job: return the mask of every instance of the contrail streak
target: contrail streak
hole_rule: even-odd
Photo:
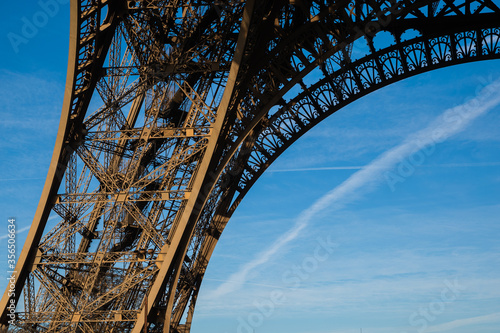
[[[279,250],[298,237],[301,231],[308,226],[313,217],[324,209],[333,205],[335,209],[340,209],[346,204],[373,190],[378,185],[386,180],[384,175],[404,159],[419,151],[435,145],[462,131],[468,124],[500,103],[500,80],[496,80],[480,91],[476,97],[465,103],[447,110],[439,116],[427,127],[409,136],[399,145],[383,153],[370,163],[352,175],[346,180],[320,198],[309,207],[300,213],[293,227],[280,236],[271,246],[260,253],[252,260],[242,266],[240,270],[231,275],[228,279],[208,295],[211,297],[219,297],[241,288],[246,281],[250,272],[269,261]]]
[[[341,170],[359,170],[364,168],[366,166],[333,166],[329,167],[321,167],[301,168],[281,169],[271,170],[267,170],[268,173],[272,173],[295,172],[318,171]],[[480,162],[478,163],[459,163],[441,164],[425,165],[420,167],[433,168],[451,168],[474,167],[485,167],[500,166],[500,162]]]

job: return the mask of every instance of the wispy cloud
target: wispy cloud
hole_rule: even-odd
[[[307,227],[315,215],[327,208],[332,207],[338,209],[372,190],[378,185],[384,182],[384,174],[403,160],[416,152],[443,141],[465,129],[468,124],[500,103],[500,96],[497,92],[500,88],[500,79],[482,89],[476,97],[461,105],[447,110],[425,128],[407,137],[402,143],[380,155],[370,163],[352,175],[346,180],[319,199],[307,209],[301,212],[292,228],[280,236],[271,246],[260,253],[252,260],[242,266],[240,270],[230,276],[227,281],[218,286],[209,296],[215,298],[219,297],[239,289],[247,280],[250,273],[260,266],[270,261],[275,254],[300,235],[301,231]]]
[[[24,227],[16,231],[16,234],[19,234],[30,229],[30,226],[25,226],[27,227]],[[1,240],[5,239],[9,237],[9,234],[5,234],[5,235],[0,236],[0,240]]]
[[[40,177],[39,177],[37,178],[18,178],[4,179],[0,179],[0,182],[9,181],[17,181],[32,180],[36,180],[45,179]]]
[[[283,169],[269,170],[268,172],[293,172],[314,171],[318,171],[339,170],[359,170],[364,168],[364,166],[335,166],[331,167],[324,167],[304,168],[299,168]]]
[[[308,168],[282,169],[270,170],[267,172],[294,172],[317,171],[342,170],[359,170],[365,168],[365,166],[334,166],[330,167],[320,167]],[[424,165],[420,167],[435,168],[449,168],[472,167],[483,167],[500,166],[500,162],[483,162],[479,163],[454,163],[444,164]],[[393,166],[384,166],[385,169],[392,167]]]
[[[277,239],[273,245],[261,253],[254,259],[245,265],[237,272],[231,275],[228,280],[223,283],[211,293],[210,297],[218,297],[239,289],[245,283],[250,272],[256,268],[264,264],[281,249],[293,240],[297,238],[302,230],[307,226],[310,217],[305,216],[298,219],[293,228],[289,230]]]
[[[17,230],[16,229],[15,235],[19,234],[29,230],[31,227],[31,225],[29,225]],[[60,217],[57,215],[55,215],[48,218],[48,221],[53,220]],[[0,236],[0,240],[1,240],[5,239],[9,237],[9,236],[8,232],[7,234]]]
[[[446,323],[432,326],[427,328],[426,332],[442,332],[468,325],[477,324],[491,323],[500,322],[500,312],[496,313],[468,318],[456,320]]]
[[[496,276],[485,277],[475,272],[483,272],[484,267],[496,262],[495,253],[488,255],[481,263],[477,263],[477,256],[450,257],[449,255],[431,255],[427,252],[415,253],[411,251],[397,252],[389,249],[381,252],[371,253],[364,253],[341,260],[334,258],[308,277],[306,282],[297,288],[292,284],[283,283],[280,269],[270,268],[273,274],[262,287],[246,282],[243,288],[232,294],[217,298],[209,299],[210,292],[205,288],[202,302],[198,304],[200,313],[209,316],[225,315],[238,313],[243,314],[253,309],[256,300],[269,299],[272,290],[280,290],[286,295],[286,302],[279,305],[281,315],[304,315],[310,319],[320,312],[344,316],[352,315],[353,309],[386,319],[385,325],[397,324],[397,320],[406,320],[411,313],[439,296],[443,286],[442,281],[454,276],[460,276],[460,284],[467,287],[467,292],[461,299],[461,304],[454,305],[454,310],[447,313],[448,317],[460,319],[460,314],[474,306],[476,313],[489,313],[492,302],[500,297],[498,280]],[[410,331],[406,326],[396,332]],[[271,285],[281,285],[274,287],[270,290]]]

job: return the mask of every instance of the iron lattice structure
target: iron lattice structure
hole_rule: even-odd
[[[15,332],[142,332],[189,332],[199,289],[212,252],[232,213],[261,174],[287,147],[321,120],[356,99],[393,82],[445,66],[500,57],[500,11],[498,2],[487,0],[339,0],[335,1],[305,0],[243,1],[161,0],[71,0],[70,48],[66,91],[58,135],[48,176],[34,220],[16,269],[16,292],[11,301],[19,302],[15,320],[11,320],[7,291],[1,301],[3,329]]]

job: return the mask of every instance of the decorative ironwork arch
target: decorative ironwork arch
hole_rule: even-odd
[[[336,55],[319,65],[325,77],[308,87],[301,81],[303,91],[286,102],[282,99],[276,104],[271,103],[261,107],[265,112],[260,112],[261,116],[257,130],[246,138],[248,146],[238,146],[237,155],[233,157],[232,169],[228,168],[222,178],[221,184],[228,183],[230,178],[237,179],[238,185],[227,195],[222,197],[218,206],[219,210],[206,230],[216,235],[207,239],[204,249],[199,255],[207,265],[217,241],[231,216],[252,186],[277,157],[304,134],[330,115],[356,100],[374,91],[406,78],[437,69],[476,61],[500,59],[500,29],[495,15],[491,15],[479,24],[479,19],[473,22],[462,22],[464,25],[443,23],[434,25],[428,22],[416,24],[412,22],[404,27],[394,28],[397,43],[383,49],[375,50],[372,40],[376,33],[366,38],[371,51],[368,55],[353,61],[348,61]],[[402,41],[401,36],[410,29],[419,29],[425,31],[424,35]],[[434,27],[433,31],[421,27],[427,25]],[[199,285],[192,292],[195,300]],[[243,142],[241,134],[233,136]],[[337,69],[330,72],[325,68],[334,69],[336,64]],[[329,60],[338,63],[328,64]],[[442,30],[434,29],[441,26]]]
[[[11,314],[9,304],[17,303],[21,294],[5,293],[0,304],[2,327],[24,332],[140,332],[146,327],[149,332],[189,332],[199,289],[212,252],[232,213],[261,174],[287,147],[324,118],[360,97],[396,81],[437,68],[474,61],[500,58],[500,10],[497,3],[487,0],[432,1],[428,0],[325,1],[315,0],[289,1],[169,1],[71,0],[71,33],[66,92],[58,136],[46,184],[15,274],[15,290],[23,290],[24,310]],[[388,32],[396,43],[379,50],[372,39],[381,31]],[[367,55],[356,59],[353,49],[364,37],[369,51]],[[47,220],[52,213],[61,219],[48,229]],[[304,80],[315,73],[320,75],[311,86]],[[104,106],[88,111],[96,100]]]
[[[325,77],[309,87],[304,91],[284,105],[265,121],[270,124],[260,132],[256,141],[256,145],[250,156],[250,161],[254,155],[259,155],[263,149],[267,151],[269,159],[260,164],[249,161],[245,167],[249,172],[244,172],[240,183],[241,193],[245,192],[271,163],[296,140],[317,124],[336,111],[367,94],[397,81],[422,73],[449,66],[481,60],[498,59],[500,54],[500,28],[486,28],[480,32],[479,38],[476,31],[463,31],[430,38],[418,37],[376,52],[346,65],[340,70],[331,73],[325,73]]]

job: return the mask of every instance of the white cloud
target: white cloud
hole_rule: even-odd
[[[293,172],[316,171],[344,170],[359,170],[364,168],[366,166],[333,166],[329,167],[315,167],[307,168],[285,169],[271,169],[267,171],[271,173],[274,172]],[[438,164],[421,166],[421,167],[434,168],[456,168],[485,167],[491,167],[500,166],[500,162],[481,162],[479,163],[460,163]],[[381,167],[385,169],[392,167],[390,165]]]
[[[358,170],[364,168],[364,166],[335,166],[331,167],[324,167],[304,168],[288,169],[284,169],[268,170],[268,172],[292,172],[313,171],[317,171],[338,170]]]
[[[247,281],[248,277],[254,270],[268,262],[277,253],[289,243],[297,238],[308,225],[315,215],[327,208],[332,207],[339,209],[348,203],[353,201],[361,195],[372,190],[385,181],[384,175],[399,163],[413,154],[443,141],[465,129],[468,124],[500,103],[500,96],[497,92],[500,88],[500,79],[490,84],[480,91],[476,97],[461,105],[447,110],[425,128],[407,137],[402,143],[380,155],[370,163],[352,175],[341,184],[333,189],[300,214],[293,227],[280,236],[271,246],[260,253],[251,261],[243,265],[241,269],[229,277],[227,281],[223,283],[210,293],[209,297],[216,298],[237,290]]]
[[[496,313],[468,318],[456,320],[446,323],[432,326],[426,329],[426,332],[443,332],[458,328],[464,326],[476,324],[493,323],[500,322],[500,312]]]
[[[31,227],[31,225],[29,225],[17,230],[16,230],[15,234],[17,235],[29,230]],[[1,240],[5,239],[9,237],[9,234],[5,234],[5,235],[0,236],[0,240]],[[48,221],[53,220],[57,218],[59,218],[60,217],[56,215],[51,217],[50,218],[49,216]]]
[[[308,224],[308,219],[299,218],[293,228],[289,230],[277,239],[273,245],[261,253],[254,259],[246,264],[244,266],[241,270],[231,275],[228,280],[223,283],[212,292],[210,297],[218,297],[239,289],[245,283],[250,272],[256,268],[268,262],[270,258],[280,250],[287,244],[298,237],[300,233]]]
[[[16,235],[21,233],[30,229],[30,226],[25,226],[27,227],[24,227],[20,229],[15,232]],[[0,240],[1,240],[5,239],[9,237],[9,234],[5,234],[5,235],[0,236]]]
[[[11,181],[19,181],[32,180],[36,180],[45,179],[43,178],[37,177],[39,178],[16,178],[4,179],[0,179],[0,182]]]

